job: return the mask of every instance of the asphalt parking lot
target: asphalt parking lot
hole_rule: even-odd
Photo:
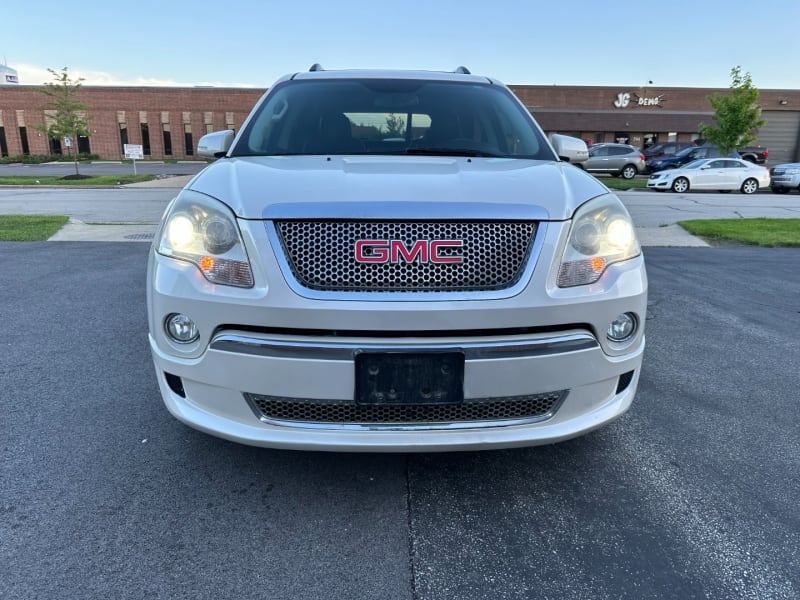
[[[797,598],[800,594],[800,473],[800,406],[797,402],[800,317],[796,269],[800,250],[743,248],[645,248],[651,287],[647,328],[648,344],[639,392],[630,413],[608,427],[567,443],[522,450],[448,454],[358,455],[285,452],[239,446],[191,430],[174,420],[161,404],[148,352],[144,284],[147,243],[0,243],[4,278],[0,299],[4,314],[0,413],[0,598],[290,598],[294,599],[751,598]]]

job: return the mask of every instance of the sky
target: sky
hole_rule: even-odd
[[[0,61],[17,70],[20,84],[38,85],[53,79],[46,69],[68,68],[71,76],[84,78],[83,85],[268,87],[283,74],[306,70],[316,62],[328,69],[390,68],[450,71],[463,64],[473,73],[491,76],[507,84],[684,87],[729,87],[731,68],[738,65],[758,89],[800,89],[800,53],[795,35],[800,23],[800,1],[688,0],[617,2],[606,0],[405,0],[401,3],[372,0],[221,1],[135,0],[130,2],[41,0],[30,2],[3,0],[0,15]]]

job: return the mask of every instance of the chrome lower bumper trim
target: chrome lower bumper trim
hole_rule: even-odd
[[[248,355],[315,360],[332,360],[351,361],[357,352],[414,352],[437,351],[462,351],[466,360],[495,359],[543,356],[594,349],[600,346],[593,336],[587,333],[579,333],[534,340],[490,341],[485,342],[388,344],[341,342],[316,342],[273,340],[257,338],[239,334],[221,334],[214,337],[210,345],[211,350]]]

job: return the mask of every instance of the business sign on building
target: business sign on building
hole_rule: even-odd
[[[636,93],[620,92],[612,104],[617,108],[640,107],[660,107],[664,101],[664,96],[663,94],[656,96],[640,96]]]
[[[3,64],[0,64],[0,85],[13,84],[18,84],[19,82],[16,70]]]

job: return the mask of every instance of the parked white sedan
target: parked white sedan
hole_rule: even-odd
[[[755,193],[760,187],[767,187],[770,183],[770,176],[768,170],[761,166],[753,164],[741,159],[731,158],[698,159],[680,168],[656,172],[649,177],[647,187],[659,191],[671,190],[680,193],[691,191],[707,190],[728,191],[738,190],[745,194]]]

